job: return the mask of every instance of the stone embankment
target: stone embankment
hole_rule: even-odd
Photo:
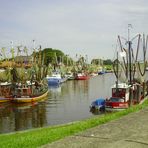
[[[144,109],[134,113],[129,114],[121,118],[107,123],[87,130],[78,134],[73,135],[52,143],[42,146],[42,148],[54,148],[52,147],[59,148],[148,148],[148,107]]]

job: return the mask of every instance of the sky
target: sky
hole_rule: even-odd
[[[0,0],[0,48],[5,47],[9,50],[11,46],[10,42],[13,41],[14,47],[20,45],[27,46],[31,51],[33,47],[33,40],[35,40],[35,47],[38,48],[40,44],[43,49],[49,47],[49,48],[58,49],[62,50],[63,52],[73,58],[77,55],[88,56],[89,59],[98,58],[113,59],[115,54],[115,49],[117,42],[117,36],[120,35],[127,38],[128,24],[132,24],[132,28],[130,28],[130,36],[132,37],[139,33],[144,34],[142,33],[148,34],[148,0],[81,0]]]

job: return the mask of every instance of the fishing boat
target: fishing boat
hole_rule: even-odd
[[[34,93],[30,93],[30,88],[20,88],[22,89],[18,88],[19,95],[13,97],[12,102],[19,103],[29,103],[36,102],[42,100],[46,98],[48,94],[48,89],[42,90],[42,93],[41,91],[38,93],[32,94]],[[22,93],[19,92],[22,91]]]
[[[90,73],[90,76],[93,77],[98,76],[98,73],[93,72],[95,73]]]
[[[27,67],[23,64],[21,63],[25,63],[29,64],[29,60],[28,62],[23,60],[24,61],[20,60],[23,58],[19,58],[21,66],[16,67],[12,67],[11,71],[12,79],[12,83],[13,87],[12,92],[13,96],[11,100],[12,102],[19,103],[26,103],[39,101],[47,97],[48,93],[48,84],[46,79],[45,79],[47,68],[44,64],[44,54],[42,54],[41,47],[40,45],[39,51],[38,53],[34,52],[31,59],[30,57],[28,58],[32,60],[30,61],[32,64],[32,66],[31,67],[27,66]],[[17,57],[21,57],[21,55],[17,54]],[[25,46],[25,53],[26,51],[27,50]],[[25,60],[27,60],[27,57],[25,57]],[[20,48],[18,52],[21,51]]]
[[[20,80],[22,81],[18,81],[20,77],[19,76],[18,72],[14,67],[12,71],[13,79],[12,83],[13,85],[13,90],[12,88],[13,98],[11,100],[12,102],[19,103],[26,103],[39,101],[47,97],[48,93],[48,84],[46,79],[38,79],[37,77],[38,73],[31,74],[32,76],[31,78],[28,73],[28,77],[22,77],[24,78]],[[15,81],[14,78],[17,78]],[[25,74],[20,74],[22,75],[26,74],[24,73]]]
[[[143,67],[146,67],[146,63],[145,59],[146,53],[146,47],[147,43],[145,41],[145,37],[143,37],[143,52],[144,57],[143,60],[142,67],[141,67],[139,61],[138,63],[139,44],[141,39],[141,35],[137,35],[136,37],[138,37],[138,42],[136,54],[134,52],[131,46],[132,45],[132,41],[128,39],[127,43],[128,45],[128,50],[126,50],[124,51],[124,47],[121,43],[121,39],[119,35],[118,38],[118,39],[122,55],[121,58],[122,61],[119,61],[118,50],[117,53],[117,58],[113,63],[114,75],[115,73],[116,78],[116,82],[112,87],[112,94],[110,98],[106,100],[105,106],[105,110],[108,111],[117,111],[121,110],[126,109],[133,105],[143,103],[146,93],[146,88],[148,89],[148,85],[146,86],[146,81],[144,78],[145,72],[145,68],[141,68]]]
[[[89,75],[88,75],[84,73],[77,73],[75,79],[78,80],[86,80],[90,78]]]
[[[46,78],[48,82],[48,85],[58,85],[66,81],[68,79],[66,77],[62,77],[60,73],[56,71],[54,72],[53,72],[51,76],[47,75]]]
[[[98,71],[98,75],[102,75],[106,73],[106,70],[105,72],[104,66],[102,66],[104,67],[100,66]]]
[[[68,80],[74,80],[75,78],[73,73],[71,72],[67,72],[65,75],[65,76],[67,79]]]
[[[119,83],[121,84],[114,85],[112,88],[112,96],[110,98],[106,100],[105,105],[105,110],[107,111],[111,111],[120,110],[127,109],[129,106],[129,101],[130,87],[132,86],[125,84],[127,83]]]
[[[130,103],[133,105],[137,104],[142,103],[144,99],[143,87],[144,86],[138,83],[134,83],[132,87],[130,87],[132,86],[125,83],[120,83],[120,85],[119,83],[117,87],[116,83],[112,88],[112,95],[109,100],[106,100],[105,109],[108,111],[121,110],[126,109],[130,107]],[[130,97],[132,91],[132,98],[131,103],[130,101]]]

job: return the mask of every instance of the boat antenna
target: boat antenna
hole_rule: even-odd
[[[119,65],[118,65],[119,63],[118,63],[119,57],[118,57],[118,46],[117,46],[118,43],[115,45],[116,59],[114,62],[116,61],[116,64],[115,65],[116,65],[116,68],[114,68],[114,71],[116,74],[115,74],[116,75],[116,90],[118,88],[118,78],[120,77],[118,75],[119,75],[118,69],[119,70]],[[117,39],[117,42],[118,42],[118,39]],[[116,70],[115,69],[116,69]],[[116,71],[116,72],[115,71]]]
[[[9,42],[11,43],[11,48],[12,60],[14,60],[14,50],[13,41]]]
[[[35,52],[35,40],[33,40],[33,49]]]
[[[128,24],[128,41],[130,41],[130,28],[132,28],[132,24]]]

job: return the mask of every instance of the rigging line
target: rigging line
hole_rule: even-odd
[[[140,65],[140,62],[138,62],[138,67],[141,75],[144,76],[145,75],[146,63],[146,48],[145,48],[147,43],[145,41],[145,35],[143,33],[143,41],[142,39],[143,43],[142,41],[143,45],[143,56],[144,64],[143,62],[144,66],[143,73]]]
[[[118,34],[118,38],[121,51],[123,52],[123,49],[121,40],[119,35]],[[127,66],[125,60],[125,59],[126,58],[122,57],[125,67],[125,68],[127,72]]]
[[[138,40],[136,53],[136,57],[135,61],[137,62],[139,50],[140,42],[141,35],[139,34]]]

